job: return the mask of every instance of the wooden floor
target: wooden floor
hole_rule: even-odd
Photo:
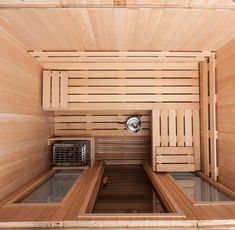
[[[145,171],[141,165],[106,165],[104,173],[104,178],[107,178],[107,184],[101,186],[97,198],[94,210],[94,213],[123,213],[127,214],[134,213],[163,213],[165,212],[159,200],[159,196],[155,193],[153,187],[150,182],[145,172]]]
[[[73,188],[73,192],[69,196],[65,203],[60,206],[24,206],[4,207],[15,195],[22,191],[18,191],[0,202],[1,207],[0,210],[0,228],[7,223],[11,226],[15,222],[26,223],[27,220],[29,224],[33,222],[34,226],[47,223],[67,223],[63,221],[71,221],[75,226],[79,222],[88,224],[88,222],[105,220],[109,222],[120,220],[127,221],[133,221],[137,219],[141,222],[141,214],[139,214],[135,217],[134,215],[126,219],[121,216],[114,215],[112,216],[103,214],[101,215],[91,214],[85,214],[86,208],[90,201],[90,196],[94,195],[94,190],[97,189],[97,181],[100,181],[104,168],[105,163],[101,161],[96,163],[92,169],[87,169],[77,182]],[[164,189],[163,194],[170,194],[174,202],[180,209],[184,215],[185,223],[192,227],[196,222],[198,227],[198,221],[209,220],[222,220],[235,219],[235,205],[204,205],[194,206],[191,202],[185,195],[180,188],[178,188],[170,178],[165,174],[156,174],[151,171],[152,175]],[[148,219],[150,222],[160,220],[162,219],[153,217]],[[162,220],[167,219],[163,215]],[[229,224],[234,221],[229,220]],[[173,217],[169,218],[172,222]],[[180,223],[179,217],[177,221]],[[27,184],[26,187],[31,185]],[[26,189],[25,187],[20,190]],[[225,222],[220,223],[224,224]],[[38,222],[43,221],[45,222]]]

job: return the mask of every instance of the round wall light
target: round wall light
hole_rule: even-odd
[[[142,121],[141,123],[141,117],[139,116],[133,116],[129,118],[128,119],[126,122],[126,126],[128,131],[134,133],[136,133],[140,131],[142,127],[141,125]]]

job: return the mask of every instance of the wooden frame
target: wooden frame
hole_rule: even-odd
[[[48,173],[44,175],[33,183],[30,187],[26,188],[25,190],[18,194],[12,199],[5,204],[4,207],[16,207],[35,206],[63,206],[70,195],[72,194],[75,187],[78,182],[81,175],[84,174],[85,168],[81,173],[81,174],[74,183],[65,196],[61,202],[40,203],[21,203],[19,202],[23,199],[36,189],[46,181],[54,175],[60,170],[56,169],[53,169],[48,172]],[[67,168],[63,170],[68,170],[71,168]],[[82,169],[84,168],[80,168],[78,169]]]
[[[216,119],[216,64],[215,55],[213,55],[209,57],[209,100],[210,111],[209,115],[210,127],[210,145],[211,173],[211,178],[216,181],[217,181],[218,174],[217,159],[217,138]]]
[[[200,108],[201,106],[201,133],[202,151],[203,167],[203,171],[206,176],[210,176],[212,179],[216,181],[218,176],[217,157],[217,143],[216,112],[216,62],[215,55],[213,54],[208,58],[210,59],[204,61],[200,63],[200,85],[201,103]]]

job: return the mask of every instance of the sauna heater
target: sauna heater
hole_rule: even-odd
[[[90,150],[90,142],[81,140],[82,141],[65,141],[53,144],[53,165],[56,166],[86,166],[88,163],[88,158]]]

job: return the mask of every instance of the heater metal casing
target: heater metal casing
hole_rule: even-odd
[[[85,140],[84,141],[80,140],[82,141],[65,141],[53,144],[53,165],[56,166],[86,166],[88,163],[88,157],[90,153],[90,142]]]

